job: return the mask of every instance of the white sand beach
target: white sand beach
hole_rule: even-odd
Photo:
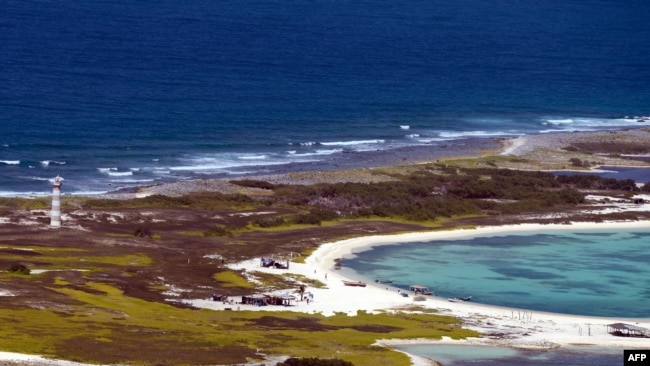
[[[574,223],[570,225],[546,225],[530,224],[431,232],[424,232],[385,236],[371,236],[328,243],[319,247],[304,263],[291,263],[290,269],[261,268],[259,258],[231,265],[232,269],[243,269],[248,272],[293,273],[324,282],[327,288],[307,288],[307,292],[313,295],[312,301],[298,301],[289,306],[259,306],[236,304],[227,304],[209,299],[197,299],[190,302],[193,306],[218,310],[226,308],[233,310],[295,311],[309,313],[319,313],[328,316],[338,312],[354,316],[359,309],[371,312],[390,310],[436,309],[441,314],[456,316],[461,319],[464,327],[478,331],[487,336],[463,341],[441,340],[416,340],[402,341],[382,340],[378,343],[387,346],[403,343],[447,342],[529,348],[555,348],[565,346],[587,345],[601,347],[648,348],[650,341],[646,338],[617,337],[607,333],[607,325],[613,323],[623,323],[650,328],[650,319],[608,318],[570,315],[493,306],[472,302],[451,302],[444,298],[426,295],[426,301],[417,301],[412,292],[407,298],[400,295],[398,289],[386,284],[368,283],[366,287],[345,286],[343,280],[355,281],[359,279],[345,277],[341,271],[335,269],[335,259],[347,257],[374,246],[407,242],[427,241],[441,239],[463,238],[500,233],[512,233],[524,231],[537,231],[541,229],[570,230],[650,228],[650,222],[644,221],[629,222],[589,223]],[[414,360],[414,365],[423,362]]]

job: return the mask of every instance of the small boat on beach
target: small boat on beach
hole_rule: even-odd
[[[363,282],[359,281],[347,281],[343,280],[343,282],[345,286],[362,287],[366,287],[367,284]]]
[[[380,279],[376,279],[375,282],[381,284],[389,284],[393,283],[393,280],[385,279],[384,280]]]
[[[453,302],[463,302],[470,301],[472,297],[473,296],[469,296],[467,297],[462,297],[448,298],[448,301]]]
[[[411,285],[410,287],[410,291],[412,291],[416,294],[427,295],[432,295],[433,293],[432,291],[427,288],[429,287],[418,285]]]

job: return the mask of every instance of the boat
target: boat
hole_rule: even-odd
[[[362,287],[366,287],[367,284],[363,282],[359,281],[347,281],[343,280],[344,285],[347,286]]]
[[[389,280],[388,278],[388,280],[376,279],[375,282],[381,284],[389,284],[393,283],[393,280]]]
[[[472,297],[473,296],[469,296],[467,297],[462,297],[448,298],[448,301],[453,302],[463,302],[470,301]]]
[[[412,291],[416,294],[427,295],[432,295],[433,293],[432,291],[427,288],[429,287],[418,285],[411,285],[410,287],[410,291]]]

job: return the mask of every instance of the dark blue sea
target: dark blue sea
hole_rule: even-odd
[[[434,156],[453,146],[475,146],[472,140],[561,131],[639,128],[638,117],[650,115],[650,1],[550,1],[380,1],[226,1],[0,0],[0,195],[49,194],[51,178],[59,174],[65,179],[64,194],[97,193],[184,179],[385,164],[400,160],[401,152],[423,149]]]

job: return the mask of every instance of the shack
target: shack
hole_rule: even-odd
[[[275,305],[280,306],[291,306],[295,305],[296,297],[286,292],[273,292],[271,293],[258,294],[248,295],[242,296],[242,304],[248,305],[261,306]]]
[[[266,306],[267,304],[266,300],[266,296],[261,294],[252,294],[254,295],[242,296],[242,304],[252,305],[259,306]]]
[[[286,292],[274,292],[265,294],[264,295],[266,298],[267,304],[272,305],[289,306],[293,306],[296,299],[296,297]]]
[[[646,328],[641,327],[629,324],[619,323],[613,323],[607,325],[607,332],[615,336],[628,337],[635,337],[650,338],[650,330]]]

